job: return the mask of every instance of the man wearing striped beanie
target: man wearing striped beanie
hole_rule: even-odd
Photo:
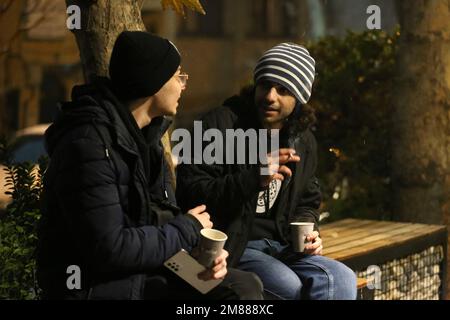
[[[278,164],[272,166],[271,175],[264,175],[263,165],[242,164],[178,165],[177,200],[185,208],[205,203],[218,229],[224,230],[229,236],[225,246],[230,253],[229,264],[257,274],[263,282],[266,294],[271,298],[290,299],[356,299],[356,278],[354,272],[343,264],[322,256],[322,242],[318,230],[321,191],[315,173],[317,165],[317,148],[315,139],[310,129],[315,120],[314,111],[306,104],[310,100],[315,73],[315,61],[304,47],[291,43],[282,43],[265,52],[258,61],[254,70],[254,85],[241,91],[240,95],[226,100],[224,106],[217,108],[203,118],[203,127],[217,129],[224,133],[231,129],[279,129]],[[290,222],[312,222],[315,230],[308,235],[308,244],[302,253],[294,252],[290,227]],[[248,147],[244,150],[235,150],[234,154],[250,152]],[[225,147],[224,153],[229,150]]]
[[[291,114],[298,118],[301,112],[301,106],[306,104],[310,98],[315,74],[315,61],[304,47],[289,43],[282,43],[265,52],[256,65],[254,72],[254,80],[257,85],[256,100],[256,104],[260,106],[260,114],[263,124],[269,128],[282,129],[282,122],[286,120]],[[271,99],[264,101],[264,96],[267,90],[273,88],[286,99],[280,98],[284,108],[273,106]]]

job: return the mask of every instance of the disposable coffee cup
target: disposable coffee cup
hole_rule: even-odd
[[[292,222],[291,224],[290,222],[292,241],[293,252],[299,252],[303,253],[306,245],[311,244],[311,241],[307,242],[307,241],[306,237],[313,232],[314,228],[314,223],[310,222]]]
[[[219,230],[213,229],[202,229],[200,232],[201,236],[198,248],[199,248],[199,254],[197,260],[198,262],[207,268],[210,268],[214,266],[214,260],[220,255],[225,243],[227,239],[227,235]]]

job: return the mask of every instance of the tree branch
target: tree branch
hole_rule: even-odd
[[[11,6],[13,2],[13,0],[10,0],[8,3],[4,4],[4,3],[0,5],[0,14],[2,14],[8,11]]]

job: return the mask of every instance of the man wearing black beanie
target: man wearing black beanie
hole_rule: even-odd
[[[46,132],[46,145],[51,161],[44,177],[44,190],[41,222],[39,228],[38,263],[38,280],[45,299],[166,299],[262,299],[262,284],[254,274],[226,268],[228,252],[224,250],[212,267],[199,275],[203,280],[224,279],[221,284],[204,296],[163,267],[163,263],[182,249],[190,251],[197,246],[201,228],[212,228],[212,223],[204,205],[197,206],[184,214],[177,207],[160,140],[170,123],[164,116],[175,116],[181,92],[185,89],[187,76],[181,73],[179,51],[170,41],[145,32],[125,31],[120,34],[115,43],[110,62],[110,78],[96,78],[92,84],[74,87],[71,101],[63,104],[53,124]],[[70,270],[79,270],[73,275]]]

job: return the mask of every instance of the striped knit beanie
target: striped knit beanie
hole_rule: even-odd
[[[261,81],[272,81],[281,85],[290,91],[296,98],[299,103],[306,104],[310,97],[315,74],[315,61],[304,47],[291,43],[282,43],[265,52],[258,62],[254,71],[254,80],[256,84]]]

